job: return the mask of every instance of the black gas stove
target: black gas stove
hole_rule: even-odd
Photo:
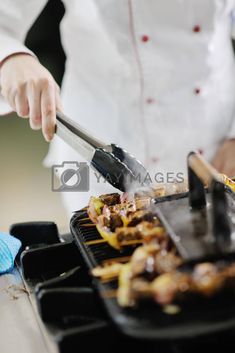
[[[34,293],[37,305],[37,310],[47,330],[57,344],[59,352],[68,353],[83,349],[89,351],[98,350],[112,353],[129,350],[140,352],[183,353],[209,350],[218,351],[235,352],[235,290],[205,300],[182,304],[182,312],[175,317],[164,314],[159,306],[148,303],[146,307],[140,304],[137,310],[122,308],[118,305],[115,297],[107,297],[107,293],[114,292],[118,283],[105,284],[90,275],[91,269],[107,261],[130,255],[133,250],[127,248],[121,252],[104,242],[88,217],[86,208],[74,213],[70,223],[71,234],[59,235],[56,224],[49,222],[39,222],[14,224],[9,231],[22,241],[22,249],[16,260],[22,271],[22,275],[29,293]],[[189,156],[195,163],[189,166],[189,192],[173,195],[157,199],[152,199],[152,205],[172,241],[176,241],[177,250],[184,260],[183,266],[189,270],[195,261],[212,261],[215,255],[217,260],[231,262],[235,261],[234,243],[235,219],[235,193],[212,174],[212,188],[205,188],[201,179],[201,174],[210,176],[211,170],[201,158],[190,154]]]
[[[220,349],[227,352],[234,352],[235,346],[234,331],[213,335],[208,335],[202,338],[193,338],[185,340],[145,340],[126,336],[111,322],[97,292],[93,285],[89,271],[77,246],[70,234],[61,237],[58,232],[56,224],[49,222],[18,223],[11,227],[11,233],[21,239],[23,245],[21,253],[16,260],[21,267],[26,286],[30,292],[34,291],[38,312],[48,332],[58,347],[58,352],[69,353],[84,349],[88,351],[99,350],[103,352],[118,352],[129,349],[133,351],[142,352],[181,353]]]

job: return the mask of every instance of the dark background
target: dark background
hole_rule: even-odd
[[[50,0],[47,4],[42,12],[30,30],[27,36],[26,41],[26,46],[30,48],[38,57],[41,63],[48,68],[58,83],[60,84],[63,76],[64,70],[64,66],[66,58],[60,41],[59,25],[65,11],[63,3],[59,0]]]

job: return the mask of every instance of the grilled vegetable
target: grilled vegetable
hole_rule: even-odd
[[[118,277],[120,272],[123,265],[124,264],[118,263],[112,263],[114,264],[103,266],[102,268],[101,266],[97,267],[92,270],[92,275],[96,277],[100,277],[103,280],[110,280],[114,279]]]
[[[97,217],[102,214],[103,207],[106,205],[109,206],[115,205],[119,203],[120,203],[120,196],[118,193],[114,193],[112,194],[102,195],[98,197],[91,197],[89,203],[87,212],[89,217],[92,221],[93,223],[97,223]]]
[[[102,208],[104,207],[104,203],[99,199],[101,198],[91,197],[89,203],[87,212],[89,217],[93,223],[97,223],[97,218],[102,212]]]
[[[107,227],[101,227],[98,223],[96,226],[98,231],[102,238],[106,240],[111,246],[118,250],[120,250],[121,247],[117,239],[117,237],[115,233],[110,231],[111,230]]]
[[[120,306],[125,307],[130,306],[128,307],[133,306],[135,305],[135,301],[133,295],[132,296],[131,281],[132,277],[131,272],[131,266],[128,262],[127,264],[123,265],[120,272],[119,276],[118,285],[117,300]]]

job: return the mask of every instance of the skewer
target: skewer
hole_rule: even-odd
[[[142,244],[143,242],[142,238],[137,240],[129,240],[121,242],[121,245],[127,246],[129,245]],[[94,245],[102,243],[108,243],[108,241],[104,239],[97,239],[95,240],[87,241],[83,244],[88,245]]]
[[[96,227],[96,225],[92,223],[91,224],[89,223],[85,223],[80,225],[83,227]]]
[[[112,298],[117,297],[117,290],[105,290],[107,291],[102,291],[101,294],[104,298]]]
[[[107,243],[107,240],[103,239],[97,239],[95,240],[87,241],[86,240],[85,245],[94,245],[102,243]]]
[[[85,218],[81,218],[80,221],[85,221],[89,220],[90,222],[90,218],[88,217],[83,217]]]
[[[188,158],[188,161],[189,165],[192,169],[200,178],[203,182],[204,184],[209,185],[214,180],[224,184],[231,188],[235,193],[235,182],[224,174],[220,174],[213,166],[206,161],[203,157],[196,153],[192,153]]]
[[[113,282],[111,281],[116,281],[118,277],[118,274],[117,276],[113,276],[109,278],[102,278],[101,276],[100,281],[100,282],[104,283]]]
[[[112,264],[114,261],[114,263],[117,262],[128,262],[131,258],[131,256],[124,256],[122,257],[118,257],[106,260],[105,259],[102,263],[103,265]]]
[[[129,245],[142,244],[143,243],[143,239],[139,239],[137,240],[129,240],[123,241],[122,240],[121,245]]]

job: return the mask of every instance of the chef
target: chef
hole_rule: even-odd
[[[66,11],[60,27],[62,43],[67,57],[65,73],[61,92],[49,71],[42,66],[36,56],[23,44],[28,30],[46,4],[47,0],[5,0],[0,2],[0,76],[1,94],[0,111],[2,115],[14,109],[21,118],[28,118],[32,129],[41,129],[46,140],[51,141],[49,153],[45,161],[46,165],[61,164],[65,161],[82,161],[81,157],[57,137],[53,137],[56,119],[55,114],[56,110],[61,110],[96,136],[108,142],[116,142],[139,158],[152,174],[161,173],[166,183],[168,173],[185,173],[187,152],[198,149],[221,172],[235,176],[235,64],[231,41],[233,26],[233,12],[235,8],[235,0],[63,0]],[[85,192],[64,193],[63,198],[69,212],[87,203],[89,193]],[[92,172],[90,194],[110,191],[106,184],[100,182]]]

